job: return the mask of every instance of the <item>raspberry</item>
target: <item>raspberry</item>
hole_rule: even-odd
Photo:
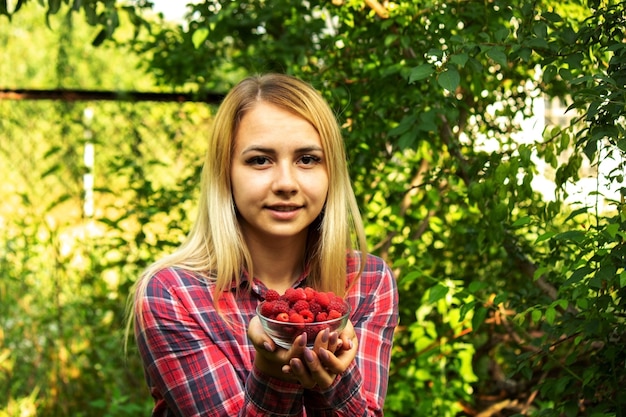
[[[274,301],[279,299],[280,298],[280,294],[276,291],[272,289],[268,289],[265,294],[265,300],[268,301]]]
[[[316,338],[318,333],[322,330],[322,326],[312,325],[311,325],[306,327],[305,331],[307,334],[307,340],[310,341],[314,341]]]
[[[330,310],[328,313],[328,320],[332,320],[338,318],[339,318],[343,315],[341,313],[336,310]]]
[[[277,314],[275,320],[283,322],[289,322],[290,318],[288,314],[289,313],[284,312],[282,313]]]
[[[304,289],[307,301],[311,301],[315,299],[315,297],[316,292],[313,288],[309,287],[305,287]]]
[[[322,311],[323,310],[319,303],[315,301],[311,301],[310,303],[309,301],[309,310],[314,314],[316,314]]]
[[[284,297],[291,303],[294,303],[300,300],[306,300],[306,294],[303,288],[290,288],[285,291]]]
[[[305,321],[302,315],[296,312],[292,312],[289,316],[289,321],[292,323],[304,323]]]
[[[274,302],[273,314],[288,313],[290,309],[289,304],[285,301],[280,299],[275,301]]]
[[[260,311],[261,315],[265,316],[266,317],[271,317],[273,314],[274,307],[275,301],[266,301],[262,303],[261,304]]]
[[[315,315],[309,310],[301,310],[299,314],[301,315],[305,323],[310,323],[314,321]]]
[[[322,322],[328,320],[328,316],[326,312],[320,312],[316,315],[315,320],[317,322]]]
[[[307,336],[313,340],[321,328],[314,323],[322,322],[339,318],[346,313],[348,309],[343,299],[331,292],[321,292],[309,287],[287,289],[283,295],[279,295],[275,290],[268,289],[265,294],[265,300],[261,304],[259,310],[261,315],[281,322],[297,324],[294,326],[288,326],[284,331],[296,335],[306,327]]]
[[[299,300],[295,302],[292,307],[295,311],[300,312],[300,311],[309,309],[309,303],[305,300]]]
[[[328,308],[328,310],[335,310],[342,314],[346,313],[346,308],[344,302],[339,298],[335,298],[329,303]]]
[[[315,297],[315,301],[323,308],[327,308],[330,301],[330,298],[329,298],[327,293],[319,292],[318,292]]]

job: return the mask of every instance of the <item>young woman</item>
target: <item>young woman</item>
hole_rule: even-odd
[[[216,115],[204,163],[198,217],[186,241],[175,252],[153,264],[139,279],[133,299],[134,333],[145,368],[146,379],[155,401],[153,416],[382,416],[393,335],[398,320],[396,283],[388,266],[379,258],[366,252],[363,226],[348,174],[344,145],[334,114],[319,93],[308,84],[287,75],[270,74],[244,79],[225,98]],[[351,306],[350,320],[341,334],[325,331],[316,336],[314,348],[307,348],[306,334],[299,336],[289,350],[279,347],[265,333],[254,311],[270,288],[281,294],[288,289],[307,286],[343,296]]]

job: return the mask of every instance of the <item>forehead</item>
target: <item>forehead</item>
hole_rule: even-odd
[[[234,142],[235,148],[239,148],[253,143],[314,143],[321,147],[321,140],[317,131],[313,125],[302,117],[292,112],[273,104],[261,101],[252,106],[243,116],[235,133]]]

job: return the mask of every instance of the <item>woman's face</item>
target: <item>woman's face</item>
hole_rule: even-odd
[[[231,184],[234,201],[240,216],[241,228],[245,238],[269,242],[276,239],[300,237],[305,239],[308,227],[320,213],[325,203],[328,189],[328,177],[326,159],[319,135],[313,126],[305,120],[271,104],[258,102],[243,118],[236,133],[231,168]]]

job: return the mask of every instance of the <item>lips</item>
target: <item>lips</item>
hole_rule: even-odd
[[[274,206],[269,206],[268,208],[275,211],[284,212],[289,212],[297,210],[301,208],[302,208],[302,206],[288,205],[276,205]]]

